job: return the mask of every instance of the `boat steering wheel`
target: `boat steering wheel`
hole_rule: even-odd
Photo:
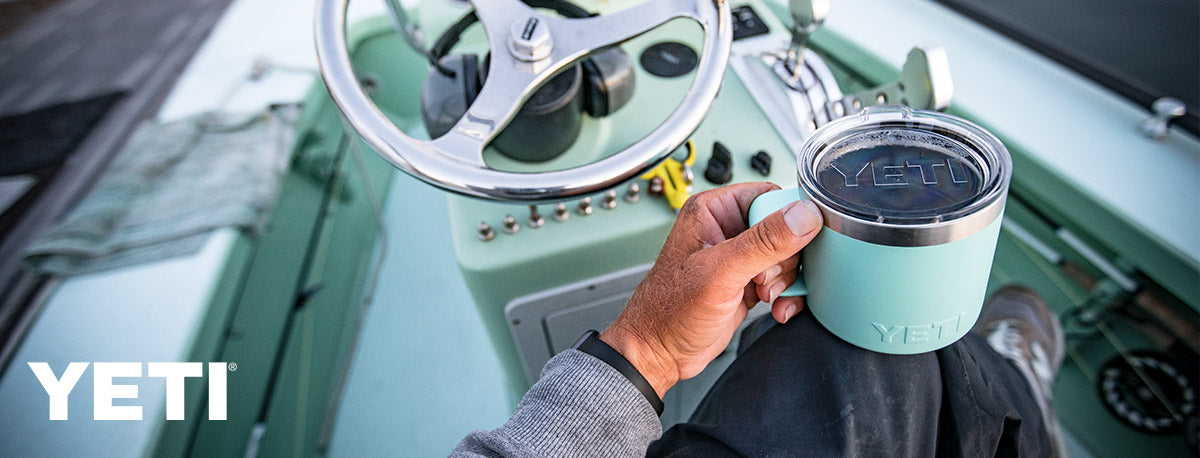
[[[408,174],[447,191],[489,200],[533,202],[559,200],[603,191],[650,170],[684,142],[700,124],[718,93],[728,60],[732,38],[730,7],[727,0],[653,0],[610,15],[571,19],[542,14],[518,0],[472,0],[489,42],[490,58],[487,77],[476,99],[449,132],[433,140],[418,140],[403,133],[381,111],[359,85],[352,68],[346,38],[346,0],[318,0],[315,27],[316,49],[323,80],[341,113],[362,139],[387,161]],[[618,44],[680,17],[692,19],[703,28],[704,40],[695,78],[679,105],[658,127],[628,148],[594,162],[569,169],[530,173],[506,172],[490,168],[483,160],[484,148],[515,115],[524,101],[544,82],[564,68],[605,47]]]

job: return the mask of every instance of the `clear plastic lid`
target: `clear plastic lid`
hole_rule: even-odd
[[[918,111],[898,106],[871,107],[858,115],[841,119],[823,127],[812,136],[801,150],[798,165],[801,185],[820,203],[837,213],[862,221],[884,226],[907,226],[943,224],[962,219],[988,207],[1006,194],[1011,171],[1011,161],[1005,148],[994,136],[977,126],[959,118],[936,112]]]

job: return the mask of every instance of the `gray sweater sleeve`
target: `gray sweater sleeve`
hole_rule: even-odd
[[[506,424],[494,430],[472,432],[452,451],[452,456],[506,456],[515,457],[538,456],[602,456],[607,457],[630,456],[644,456],[650,442],[662,436],[662,427],[654,410],[644,396],[619,372],[598,359],[577,350],[567,350],[548,360],[539,379],[525,395]]]

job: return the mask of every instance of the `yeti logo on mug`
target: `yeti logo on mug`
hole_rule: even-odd
[[[887,344],[894,343],[914,344],[925,343],[950,338],[958,338],[960,329],[963,313],[948,319],[939,321],[928,325],[907,326],[903,325],[887,325],[875,322],[871,323],[873,327],[880,335],[883,343]]]

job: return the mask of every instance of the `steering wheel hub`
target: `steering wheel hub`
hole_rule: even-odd
[[[553,40],[549,30],[537,16],[531,15],[523,21],[517,21],[512,23],[508,42],[510,51],[517,59],[528,62],[534,62],[544,59],[550,55],[553,48]]]

